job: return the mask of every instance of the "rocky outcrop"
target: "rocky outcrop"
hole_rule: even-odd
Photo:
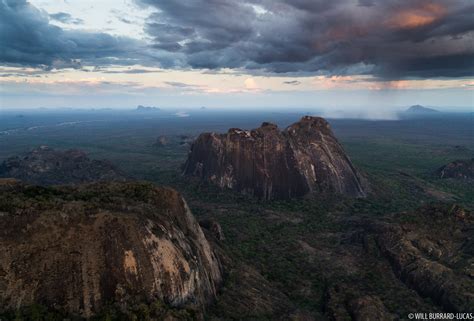
[[[325,277],[327,286],[324,297],[324,311],[329,320],[398,320],[415,311],[446,312],[458,312],[469,311],[474,303],[474,260],[473,219],[470,212],[458,205],[435,203],[412,211],[388,214],[383,216],[360,216],[342,217],[333,224],[342,227],[345,232],[331,236],[332,250],[319,246],[325,242],[324,236],[312,242],[313,247],[311,251],[301,251],[308,254],[308,262],[321,264],[321,274]]]
[[[313,193],[336,193],[356,197],[362,197],[366,195],[366,187],[361,176],[352,164],[342,147],[333,134],[328,123],[323,118],[306,116],[298,122],[281,131],[272,123],[263,123],[261,127],[250,131],[238,129],[230,129],[227,134],[205,133],[200,135],[193,144],[187,161],[184,167],[184,174],[190,176],[196,176],[205,181],[211,182],[222,188],[228,188],[265,199],[285,199],[302,196]]]
[[[49,188],[23,185],[11,180],[0,180],[0,305],[0,309],[13,309],[34,304],[39,304],[73,314],[88,317],[95,315],[107,304],[113,303],[124,308],[131,302],[161,302],[172,307],[193,309],[199,312],[214,299],[221,280],[220,263],[198,224],[181,196],[172,189],[155,187],[147,183],[107,183]]]
[[[436,175],[440,178],[446,178],[463,179],[465,180],[470,179],[474,179],[474,158],[467,160],[460,160],[454,161],[443,166],[436,171]]]
[[[76,184],[87,182],[104,181],[118,181],[125,180],[125,175],[109,162],[104,160],[91,160],[84,151],[76,150],[55,150],[47,146],[41,146],[22,156],[11,157],[4,161],[0,166],[0,176],[5,178],[9,177],[18,179],[31,184],[45,185]]]
[[[153,145],[155,147],[162,147],[167,146],[169,142],[167,137],[162,135],[163,136],[159,136],[156,141]]]
[[[402,213],[393,219],[399,222],[404,221],[406,223],[370,222],[367,227],[364,244],[370,244],[370,238],[375,242],[377,251],[387,258],[396,276],[409,287],[417,291],[420,296],[429,298],[445,311],[454,312],[465,312],[474,306],[474,274],[473,265],[474,243],[472,238],[474,229],[474,222],[470,214],[459,206],[437,205],[439,206],[428,206],[413,213]]]

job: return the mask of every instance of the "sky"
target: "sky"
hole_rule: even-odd
[[[449,110],[472,110],[474,104],[474,1],[468,0],[138,0],[0,0],[0,109],[11,109],[50,107],[93,108],[133,108],[138,104],[168,108],[284,108],[324,108],[338,111],[346,109],[365,110],[377,113],[418,104]]]

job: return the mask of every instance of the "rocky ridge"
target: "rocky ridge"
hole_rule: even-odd
[[[474,230],[474,221],[470,213],[461,207],[454,205],[439,205],[437,206],[426,206],[413,213],[402,213],[398,216],[406,216],[402,219],[411,221],[395,224],[387,222],[376,222],[368,224],[365,239],[365,245],[371,238],[380,253],[387,258],[396,276],[409,287],[415,290],[421,297],[428,297],[445,311],[454,312],[467,312],[474,306],[474,257],[474,242],[472,238]]]
[[[191,151],[184,167],[184,174],[188,176],[195,176],[204,181],[210,182],[222,188],[228,188],[264,199],[285,199],[302,196],[313,193],[335,193],[355,197],[364,197],[367,193],[367,187],[363,178],[353,165],[334,135],[327,121],[319,117],[306,116],[281,132],[275,124],[263,123],[261,127],[250,131],[232,128],[226,134],[206,133],[201,134],[192,145]]]
[[[325,276],[328,285],[325,296],[324,311],[330,320],[392,320],[405,319],[410,312],[423,310],[434,312],[468,312],[474,304],[473,257],[473,236],[474,221],[469,211],[457,205],[436,203],[424,206],[414,211],[395,213],[382,218],[363,218],[359,217],[343,218],[339,223],[347,232],[338,235],[339,243],[336,250],[328,252],[315,246],[309,255],[318,258],[322,266],[321,273]],[[317,244],[327,242],[322,235]],[[303,252],[309,252],[302,247]]]

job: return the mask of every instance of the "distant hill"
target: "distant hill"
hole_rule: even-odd
[[[136,111],[145,112],[153,112],[160,111],[161,109],[157,107],[148,106],[138,105],[136,109]]]
[[[109,162],[105,160],[91,160],[82,150],[55,150],[47,146],[41,146],[23,155],[9,158],[0,164],[0,177],[11,178],[15,178],[31,184],[46,185],[73,184],[102,181],[124,181],[126,178],[122,172]]]
[[[436,171],[436,175],[440,178],[446,178],[463,179],[465,180],[470,179],[474,179],[474,158],[470,159],[462,160],[457,160],[449,163],[443,166]]]
[[[438,113],[439,111],[435,109],[430,108],[419,105],[413,105],[406,110],[407,113],[415,114],[434,113]]]

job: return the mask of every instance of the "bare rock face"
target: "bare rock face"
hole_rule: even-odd
[[[323,238],[313,241],[312,253],[306,252],[316,258],[323,268],[320,273],[328,280],[328,286],[325,290],[324,310],[329,320],[401,320],[414,311],[450,312],[454,313],[469,310],[474,306],[474,220],[469,210],[455,204],[441,203],[433,203],[414,210],[383,215],[343,217],[333,225],[345,226],[345,233],[339,234],[339,244],[332,235],[328,241],[336,245],[330,250],[320,248],[316,245],[325,242]]]
[[[474,304],[474,271],[473,267],[474,259],[474,241],[472,237],[474,229],[474,220],[468,211],[457,205],[435,205],[422,208],[412,213],[401,213],[394,219],[407,221],[406,223],[398,224],[383,222],[374,222],[368,225],[366,238],[372,237],[380,254],[387,258],[396,276],[409,287],[415,290],[420,296],[429,298],[446,312],[461,312],[469,310]]]
[[[125,175],[107,161],[101,160],[90,160],[85,152],[78,150],[69,150],[63,151],[55,150],[47,146],[41,146],[22,156],[11,157],[0,164],[0,177],[9,177],[19,179],[27,183],[43,185],[75,184],[87,182],[125,180]]]
[[[221,280],[220,263],[198,224],[183,199],[176,191],[166,188],[158,188],[146,183],[99,183],[88,185],[48,188],[33,186],[26,186],[11,180],[0,180],[0,304],[0,308],[10,309],[37,304],[66,311],[86,318],[95,315],[107,304],[114,302],[124,307],[132,300],[143,302],[162,302],[172,307],[189,308],[200,311],[213,300]]]
[[[281,131],[273,124],[264,122],[260,128],[249,131],[238,129],[230,129],[227,134],[205,133],[201,134],[194,143],[184,168],[184,175],[195,176],[212,183],[222,188],[228,188],[265,199],[286,199],[319,192],[336,193],[357,197],[362,197],[366,195],[366,189],[360,175],[349,160],[342,147],[333,134],[328,123],[323,118],[306,116],[298,122]]]
[[[470,179],[474,179],[474,158],[467,160],[460,160],[454,161],[438,169],[436,173],[438,177],[443,178],[465,179],[464,180]]]

